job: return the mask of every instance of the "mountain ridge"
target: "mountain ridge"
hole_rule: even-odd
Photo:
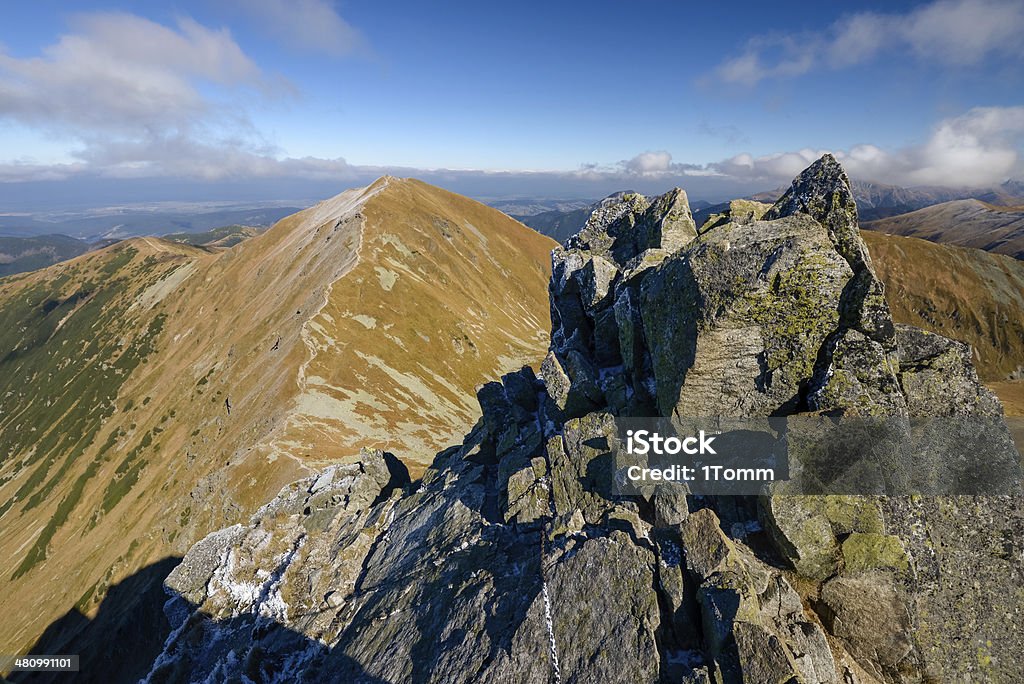
[[[0,511],[6,534],[0,545],[9,562],[0,569],[0,583],[13,599],[36,604],[0,626],[0,642],[11,653],[29,645],[53,616],[75,605],[87,616],[100,605],[107,588],[143,565],[183,549],[210,530],[248,515],[286,484],[326,464],[358,457],[360,446],[377,446],[399,453],[414,471],[437,449],[433,446],[472,425],[469,405],[476,385],[492,374],[540,360],[547,340],[545,277],[551,241],[483,205],[412,180],[381,179],[367,188],[351,190],[281,221],[274,228],[219,253],[154,238],[136,238],[49,268],[0,280],[0,310],[8,321],[13,354],[2,360],[7,393],[0,408],[0,493],[6,502]],[[458,362],[417,352],[420,332],[439,345],[464,349]],[[24,588],[44,577],[63,577],[42,596]],[[141,328],[137,355],[117,366],[136,328]],[[64,440],[39,439],[30,428],[48,424]],[[73,424],[46,416],[75,415],[78,406],[86,413]],[[451,370],[450,379],[434,383],[432,375]],[[433,299],[416,294],[417,287],[435,291]],[[79,379],[72,385],[52,368]],[[34,354],[31,368],[21,350]]]
[[[905,237],[864,230],[862,235],[870,250],[879,276],[886,286],[886,296],[895,320],[971,344],[975,364],[984,380],[994,382],[1021,378],[1024,371],[1024,262],[1009,256],[972,248],[941,244],[913,237]]]
[[[889,234],[921,238],[940,243],[963,247],[972,247],[1024,259],[1024,208],[1013,206],[998,206],[976,199],[961,199],[933,205],[911,212],[892,217],[863,223],[863,228]]]

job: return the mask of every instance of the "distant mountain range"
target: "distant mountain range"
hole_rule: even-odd
[[[59,234],[82,239],[88,242],[143,236],[157,236],[184,232],[195,233],[231,225],[266,227],[289,215],[301,210],[303,206],[237,206],[210,208],[206,206],[176,205],[172,207],[117,207],[79,212],[64,212],[51,215],[0,215],[0,236],[17,237],[34,237],[49,234]]]
[[[55,234],[35,237],[0,237],[0,277],[39,269],[81,255],[93,248],[88,242],[68,236]]]
[[[120,241],[116,238],[106,238],[93,242],[65,235],[54,234],[28,237],[0,237],[0,277],[37,270],[81,255],[93,250],[99,249]],[[164,235],[163,239],[176,243],[198,247],[211,251],[226,249],[260,233],[262,229],[248,226],[231,225],[197,233],[183,232]]]
[[[975,199],[964,199],[945,202],[900,215],[862,223],[862,227],[877,232],[922,238],[933,242],[975,248],[1024,259],[1024,205],[1012,207],[995,205]]]
[[[578,232],[592,212],[593,206],[589,204],[587,207],[566,211],[552,210],[530,215],[521,215],[511,214],[511,216],[537,231],[561,243]]]
[[[534,198],[515,198],[513,199],[502,199],[484,200],[486,204],[515,217],[536,215],[549,212],[569,212],[580,209],[584,209],[592,205],[597,200],[589,199],[556,199]]]
[[[184,203],[170,206],[156,205],[116,207],[78,212],[66,211],[43,215],[0,215],[0,276],[40,268],[118,239],[145,235],[174,236],[173,241],[212,246],[215,237],[182,238],[183,234],[203,234],[237,224],[262,229],[299,210],[300,206],[268,203],[258,206],[217,206]],[[934,186],[909,188],[861,181],[852,183],[862,222],[867,223],[947,202],[972,199],[994,206],[1024,205],[1024,181],[1009,180],[997,186],[986,188],[951,188]],[[580,229],[596,204],[595,199],[513,198],[509,199],[489,199],[485,203],[561,243]],[[698,226],[709,216],[727,209],[728,204],[695,200],[690,203]],[[869,229],[917,235],[917,229],[907,228],[907,222],[901,222],[898,228],[889,228],[886,224],[866,225]],[[754,194],[749,199],[772,203],[782,194],[783,188]],[[237,243],[243,236],[238,234],[217,246],[222,247]],[[12,242],[4,238],[38,238],[38,241]],[[954,243],[985,247],[974,240],[973,231],[971,241]],[[926,215],[928,223],[935,223],[937,215]],[[984,220],[985,226],[998,225],[999,221]]]

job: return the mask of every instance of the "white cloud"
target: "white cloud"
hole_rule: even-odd
[[[210,28],[184,16],[170,26],[124,12],[78,14],[71,19],[68,31],[34,57],[13,56],[0,45],[0,122],[7,121],[68,141],[70,164],[7,163],[0,167],[0,181],[73,177],[82,174],[116,178],[177,176],[213,180],[246,177],[268,177],[289,173],[313,177],[349,174],[345,160],[280,159],[280,151],[269,145],[249,119],[244,102],[295,96],[295,88],[284,78],[267,76],[224,28]],[[303,41],[303,46],[331,54],[344,54],[362,45],[360,35],[338,16],[331,4],[318,0],[251,0],[244,7],[286,41]]]
[[[1024,106],[1012,107],[981,107],[972,109],[960,116],[940,121],[924,144],[888,151],[870,144],[857,145],[847,150],[804,150],[754,157],[748,154],[742,154],[721,162],[709,165],[710,169],[724,176],[760,181],[766,184],[785,182],[826,151],[831,151],[854,178],[909,186],[931,185],[958,186],[984,186],[998,183],[1008,178],[1024,175],[1021,147],[1024,142]]]
[[[325,0],[246,0],[237,4],[245,13],[256,19],[265,31],[290,47],[305,51],[316,52],[337,57],[367,50],[366,41],[360,33],[339,15],[333,3]]]
[[[35,57],[14,57],[0,50],[0,118],[66,139],[78,148],[68,152],[76,163],[52,165],[48,171],[40,165],[6,164],[0,179],[54,177],[88,172],[114,177],[185,174],[201,178],[216,178],[262,170],[274,161],[274,152],[250,123],[244,110],[237,106],[240,94],[254,93],[260,98],[294,93],[286,80],[268,78],[237,44],[227,29],[211,29],[185,17],[170,27],[134,15],[122,13],[96,13],[73,17],[70,31]]]
[[[892,18],[874,13],[863,13],[845,17],[833,26],[831,43],[827,48],[829,64],[837,68],[852,65],[866,61],[872,58],[893,40],[891,28]],[[813,63],[808,63],[808,70],[812,67]]]
[[[769,182],[775,182],[779,179],[792,178],[826,151],[804,149],[799,151],[780,153],[755,157],[746,153],[740,154],[721,162],[710,164],[709,168],[720,175],[751,180],[763,180]]]
[[[746,152],[718,162],[699,164],[675,162],[668,151],[645,151],[630,159],[607,165],[585,164],[574,170],[545,172],[426,169],[349,165],[343,158],[282,158],[274,147],[252,145],[237,139],[198,140],[187,135],[167,134],[127,140],[95,139],[76,153],[76,163],[56,165],[13,163],[0,165],[0,182],[73,178],[81,175],[120,178],[170,177],[210,180],[297,178],[343,182],[387,173],[466,181],[488,178],[499,184],[504,179],[513,184],[526,179],[548,182],[551,186],[589,184],[606,188],[679,184],[686,188],[696,182],[760,189],[769,189],[785,184],[825,152],[832,152],[855,179],[903,185],[989,186],[1010,178],[1024,178],[1024,106],[974,108],[960,116],[939,121],[923,144],[888,150],[872,144],[859,144],[847,149],[805,149],[755,156]]]
[[[133,15],[118,13],[82,15],[73,20],[74,32],[61,36],[57,43],[46,48],[40,57],[16,58],[0,51],[0,115],[35,127],[44,126],[74,131],[132,133],[166,127],[185,127],[213,113],[213,104],[199,92],[198,83],[209,82],[228,87],[243,86],[264,89],[272,87],[255,64],[246,56],[227,30],[211,30],[189,19],[181,19],[175,29]]]
[[[907,23],[898,33],[921,56],[951,63],[964,64],[976,63],[992,52],[1011,52],[1018,55],[1024,54],[1024,4],[1016,0],[944,0],[922,8],[914,12]]]
[[[805,73],[811,69],[817,56],[814,51],[809,49],[804,41],[788,36],[757,37],[749,42],[744,53],[721,64],[716,71],[717,76],[726,81],[750,85],[767,78],[780,78],[796,76]],[[764,53],[769,53],[767,58]],[[774,59],[769,58],[774,54]]]
[[[785,35],[772,34],[751,39],[741,53],[724,61],[714,72],[723,81],[751,85],[765,79],[799,76],[821,67],[842,68],[870,61],[887,51],[908,52],[920,59],[961,66],[974,65],[995,54],[1017,57],[1024,55],[1024,4],[1018,0],[938,0],[904,14],[865,12],[846,15],[822,32]]]
[[[66,164],[38,164],[23,162],[0,163],[0,183],[15,183],[39,181],[57,181],[66,180],[82,173],[88,172],[88,167],[84,163]]]
[[[906,169],[908,179],[918,184],[958,184],[978,185],[1001,180],[1021,173],[1020,143],[1024,140],[1024,106],[975,108],[962,116],[944,121],[937,127],[928,142],[920,148],[911,150],[900,162]]]
[[[622,165],[628,172],[643,175],[654,175],[667,172],[670,170],[672,162],[672,155],[666,151],[648,151],[637,155],[629,160],[622,162]]]

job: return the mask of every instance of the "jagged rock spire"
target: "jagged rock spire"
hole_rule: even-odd
[[[866,246],[860,236],[857,206],[848,175],[833,155],[826,153],[796,177],[788,190],[763,216],[763,220],[773,220],[801,213],[809,215],[825,227],[837,251],[850,265],[854,272],[854,278],[843,306],[843,323],[892,350],[894,343],[893,323],[884,298],[884,287],[874,272]]]
[[[849,178],[842,166],[833,155],[826,153],[797,176],[787,191],[763,216],[763,220],[773,220],[800,213],[809,215],[825,227],[837,250],[851,265],[855,270],[868,263],[867,251],[860,239],[857,208]]]
[[[676,189],[649,202],[635,193],[616,194],[601,202],[581,232],[554,254],[551,286],[552,350],[542,369],[551,397],[570,415],[580,415],[606,402],[616,413],[763,414],[801,410],[854,410],[858,402],[892,414],[907,411],[895,373],[896,335],[881,283],[874,273],[857,224],[857,208],[847,175],[834,156],[825,155],[799,175],[781,199],[765,213],[760,206],[739,207],[741,216],[730,211],[696,231],[683,191]]]
[[[567,241],[565,252],[582,251],[609,259],[621,267],[648,249],[659,249],[675,252],[697,236],[697,232],[685,191],[677,187],[662,195],[649,199],[635,192],[620,192],[607,197],[598,203],[582,229]]]
[[[541,370],[553,399],[569,415],[581,415],[599,405],[610,395],[615,395],[617,404],[630,403],[634,405],[650,400],[649,391],[626,387],[622,374],[599,374],[598,369],[618,366],[623,363],[622,343],[631,362],[643,362],[631,354],[637,342],[631,335],[641,329],[629,323],[629,310],[622,304],[628,296],[614,293],[614,289],[630,281],[637,273],[658,263],[667,256],[680,250],[696,238],[697,232],[685,191],[676,188],[650,200],[635,192],[616,193],[599,202],[583,228],[552,254],[552,277],[550,286],[552,329],[552,349]],[[624,337],[620,331],[631,330]]]

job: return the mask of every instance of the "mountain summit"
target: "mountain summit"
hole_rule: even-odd
[[[0,280],[0,350],[0,516],[4,528],[0,556],[7,558],[0,581],[10,613],[0,628],[0,652],[26,652],[47,624],[67,612],[65,626],[48,652],[69,652],[86,616],[92,616],[112,586],[147,564],[183,551],[214,529],[245,520],[284,485],[330,464],[355,460],[363,447],[393,452],[416,475],[438,451],[471,428],[476,417],[475,388],[488,379],[541,360],[549,343],[545,285],[553,242],[489,207],[412,179],[383,178],[367,187],[348,191],[283,220],[265,232],[219,254],[153,238],[133,239],[43,270]],[[126,593],[160,592],[160,578],[150,578]],[[130,632],[132,598],[120,610],[119,624]]]
[[[1023,651],[1021,517],[1012,497],[791,496],[773,488],[760,496],[687,496],[683,490],[628,497],[613,491],[607,447],[616,438],[614,418],[633,416],[776,416],[809,411],[845,416],[937,416],[985,418],[1004,428],[999,401],[978,382],[968,346],[893,321],[857,226],[857,213],[845,172],[828,156],[811,166],[761,219],[748,210],[698,231],[680,189],[650,201],[629,193],[601,204],[582,231],[554,254],[551,282],[552,344],[539,378],[525,368],[479,390],[481,418],[461,444],[441,451],[418,485],[402,488],[380,452],[365,451],[358,464],[336,467],[288,486],[246,523],[221,530],[195,545],[166,580],[171,631],[146,682],[222,680],[340,682],[846,682],[1013,681]],[[1019,474],[1007,469],[1008,487],[1020,492]]]

